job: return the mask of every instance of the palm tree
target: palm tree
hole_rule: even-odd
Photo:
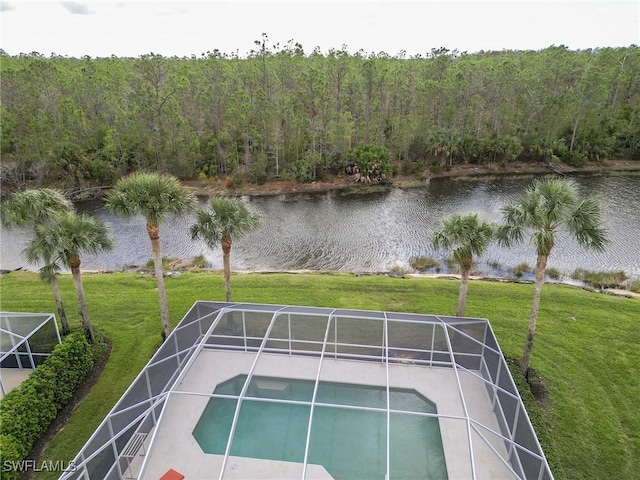
[[[455,214],[444,220],[442,229],[435,232],[432,237],[432,244],[435,250],[443,249],[452,250],[452,258],[461,270],[461,283],[458,300],[456,316],[464,316],[469,274],[473,264],[474,256],[481,256],[486,250],[493,240],[496,229],[496,225],[490,222],[480,221],[477,214]]]
[[[542,287],[548,260],[560,231],[566,230],[575,238],[581,247],[602,252],[608,242],[603,224],[602,214],[597,198],[593,196],[580,200],[576,183],[570,179],[552,177],[537,180],[527,189],[526,194],[511,205],[502,208],[504,223],[497,231],[498,244],[509,246],[522,242],[526,232],[531,232],[530,240],[536,250],[537,256],[535,275],[535,287],[521,367],[523,374],[528,374],[532,352]]]
[[[60,191],[44,188],[42,189],[32,189],[14,193],[8,198],[0,203],[0,210],[3,225],[7,228],[19,228],[30,227],[34,229],[34,234],[37,227],[50,219],[53,215],[71,210],[72,206]],[[46,255],[41,258],[44,265],[41,270],[41,279],[50,284],[61,321],[63,334],[67,335],[70,331],[68,323],[56,277],[58,270],[55,264],[51,264],[51,256]]]
[[[80,253],[98,253],[98,252],[112,249],[112,243],[106,226],[102,221],[84,214],[78,214],[72,211],[55,215],[49,222],[37,226],[35,236],[25,249],[25,255],[30,263],[38,263],[47,257],[55,260],[41,269],[41,276],[51,275],[51,270],[59,270],[59,262],[71,270],[78,299],[85,334],[91,342],[95,343],[95,336],[87,306],[80,269],[81,262]]]
[[[251,212],[241,200],[221,197],[213,197],[210,201],[208,210],[202,210],[197,213],[197,222],[190,227],[192,240],[202,239],[209,248],[214,249],[219,245],[223,248],[223,264],[226,292],[226,301],[231,302],[230,269],[230,254],[233,240],[237,240],[241,238],[247,233],[258,226],[259,218],[255,213]]]
[[[156,173],[137,172],[118,180],[113,191],[106,197],[106,207],[113,213],[128,219],[142,214],[146,221],[146,227],[151,243],[155,277],[157,282],[162,328],[163,341],[170,334],[171,329],[167,299],[163,276],[162,258],[160,243],[160,225],[166,220],[169,215],[176,215],[188,213],[195,209],[195,197],[172,176]]]

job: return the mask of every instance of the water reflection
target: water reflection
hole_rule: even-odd
[[[435,257],[444,263],[446,253],[433,251],[429,240],[433,231],[440,227],[443,219],[454,212],[479,212],[484,219],[501,221],[501,207],[523,194],[532,179],[519,177],[490,180],[432,180],[423,187],[410,189],[390,189],[373,193],[345,195],[341,192],[330,192],[313,195],[287,195],[244,199],[262,216],[261,227],[233,245],[232,268],[239,270],[274,270],[307,269],[365,272],[389,271],[394,268],[408,268],[410,258],[416,256]],[[640,275],[640,214],[640,176],[585,176],[576,178],[584,194],[598,194],[601,198],[612,242],[605,253],[593,253],[581,250],[571,238],[561,238],[550,257],[549,266],[568,273],[579,267],[594,270],[624,270],[629,274]],[[144,265],[152,256],[143,218],[124,220],[108,214],[98,201],[81,205],[81,209],[99,217],[108,223],[115,240],[115,249],[111,252],[83,258],[83,267],[89,269],[120,269],[128,265]],[[187,231],[194,219],[190,216],[172,218],[160,228],[163,256],[187,259],[203,253],[214,269],[222,268],[221,252],[208,250],[202,242],[192,242]],[[493,245],[477,265],[480,273],[495,274],[497,264],[507,268],[525,262],[534,265],[535,253],[527,243],[509,250]],[[1,268],[11,269],[26,265],[19,255],[27,238],[25,232],[7,232],[2,229]]]

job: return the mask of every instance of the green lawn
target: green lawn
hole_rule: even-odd
[[[633,479],[640,470],[640,410],[637,403],[640,398],[640,301],[589,292],[567,286],[544,286],[532,366],[546,379],[550,394],[550,405],[545,414],[552,445],[564,476],[571,479]],[[151,356],[160,339],[160,323],[154,278],[131,273],[108,274],[87,274],[83,276],[89,308],[95,326],[112,340],[111,357],[98,383],[45,451],[44,459],[70,461]],[[329,274],[244,274],[232,276],[234,300],[238,301],[443,314],[454,314],[459,284],[453,280]],[[466,315],[489,319],[505,356],[521,356],[533,287],[529,285],[471,281]],[[196,300],[224,300],[224,286],[221,274],[192,272],[166,280],[172,323],[176,324]],[[1,310],[9,311],[56,312],[53,297],[48,286],[40,282],[35,274],[14,272],[0,278]],[[79,321],[71,276],[62,276],[60,284],[70,321],[77,325]],[[42,472],[36,478],[57,478]]]

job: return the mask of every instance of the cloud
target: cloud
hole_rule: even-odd
[[[14,7],[8,3],[6,2],[0,1],[0,12],[11,11],[9,10],[14,10]]]
[[[61,3],[64,8],[69,12],[73,14],[77,14],[84,15],[94,13],[89,9],[88,5],[79,2],[69,1],[62,1]]]

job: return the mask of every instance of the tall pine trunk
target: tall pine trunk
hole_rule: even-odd
[[[521,370],[523,374],[527,375],[532,354],[534,340],[537,321],[542,287],[544,283],[544,278],[548,257],[548,255],[543,255],[539,254],[537,257],[536,267],[535,286],[531,312],[528,326],[527,337],[525,343],[523,357],[521,365]]]
[[[152,251],[152,255],[154,266],[154,272],[157,284],[158,294],[159,300],[162,329],[161,333],[163,341],[170,335],[171,329],[168,305],[163,275],[162,259],[159,235],[159,226],[151,223],[147,222],[146,226],[149,237],[151,241]]]

